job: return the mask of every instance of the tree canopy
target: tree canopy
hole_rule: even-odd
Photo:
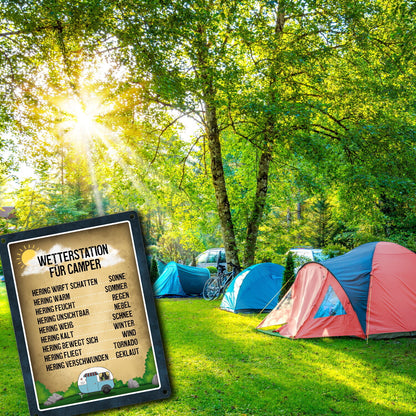
[[[0,14],[0,151],[2,196],[13,199],[17,216],[15,227],[22,229],[131,209],[140,211],[148,244],[158,246],[161,258],[190,262],[192,255],[209,247],[224,245],[229,263],[243,267],[259,261],[282,261],[284,253],[294,244],[346,249],[368,241],[385,239],[415,248],[416,214],[415,120],[415,8],[412,2],[387,0],[333,1],[325,0],[229,1],[211,0],[179,1],[83,0],[72,2],[64,0],[14,1],[2,0]],[[22,163],[33,168],[32,178],[18,180],[12,196],[4,188]]]

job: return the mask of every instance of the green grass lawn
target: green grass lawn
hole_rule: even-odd
[[[416,415],[416,338],[406,338],[390,340],[365,340],[343,338],[300,340],[295,341],[271,336],[256,331],[255,326],[261,321],[261,316],[233,314],[219,310],[219,301],[209,302],[199,299],[163,299],[157,301],[173,391],[171,399],[101,412],[97,415],[214,415],[347,415],[371,416],[390,415]],[[28,415],[26,400],[4,284],[0,288],[0,415]]]

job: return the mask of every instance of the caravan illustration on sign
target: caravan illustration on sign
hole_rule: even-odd
[[[108,394],[114,386],[113,376],[111,372],[107,369],[103,367],[94,367],[85,370],[81,373],[78,379],[78,387],[82,395],[83,394],[97,392],[101,391],[106,394]]]

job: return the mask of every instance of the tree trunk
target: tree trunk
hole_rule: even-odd
[[[258,170],[256,193],[252,211],[247,224],[247,232],[245,244],[244,262],[244,266],[248,267],[254,264],[254,260],[259,228],[262,218],[266,202],[268,187],[269,168],[272,157],[272,151],[275,134],[275,124],[273,116],[268,116],[265,141],[265,147],[262,152],[259,163]],[[279,1],[276,11],[275,34],[279,38],[283,31],[285,23],[284,1]],[[273,104],[276,100],[276,93],[274,86],[276,79],[275,68],[271,65],[269,76],[270,88],[269,101]],[[274,61],[278,62],[277,57]]]
[[[231,263],[240,269],[240,265],[231,212],[226,186],[222,160],[222,155],[218,124],[215,106],[205,102],[206,124],[206,130],[211,161],[211,173],[217,204],[217,209],[220,221],[226,257],[227,263]]]
[[[208,41],[205,27],[201,25],[197,31],[198,39],[196,42],[200,78],[203,83],[203,99],[205,114],[205,127],[210,155],[211,163],[211,173],[215,194],[219,219],[221,227],[227,263],[231,263],[240,270],[239,258],[231,212],[226,186],[225,177],[223,166],[219,129],[217,116],[216,92],[213,80],[213,73],[210,68],[209,49],[210,42]]]
[[[247,224],[247,231],[245,245],[244,262],[244,267],[248,267],[254,264],[254,260],[259,227],[263,214],[267,196],[268,186],[268,180],[270,163],[272,158],[272,153],[268,145],[265,150],[262,152],[259,163],[257,181],[256,193],[254,203],[250,217]]]
[[[302,203],[298,202],[297,205],[297,218],[298,220],[302,220],[303,219],[302,212]]]

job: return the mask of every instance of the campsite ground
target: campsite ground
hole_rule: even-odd
[[[254,328],[261,321],[261,316],[233,314],[219,310],[219,301],[209,302],[199,299],[188,298],[179,300],[165,299],[157,301],[171,380],[174,392],[168,400],[101,412],[96,415],[120,416],[147,415],[254,415],[258,416],[297,415],[412,415],[416,414],[416,367],[413,362],[416,355],[416,338],[405,338],[390,340],[365,340],[347,338],[298,340],[294,341],[271,336],[258,332]],[[28,415],[26,400],[4,284],[0,284],[0,415]]]

